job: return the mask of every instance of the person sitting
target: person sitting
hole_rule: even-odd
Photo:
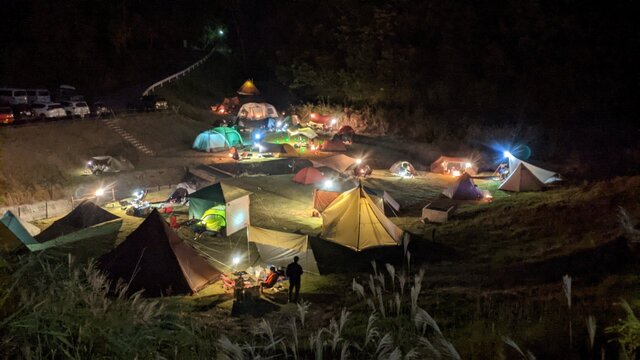
[[[276,268],[272,266],[269,273],[264,281],[260,282],[260,288],[262,293],[265,289],[269,289],[273,287],[277,282],[279,275],[276,270]]]

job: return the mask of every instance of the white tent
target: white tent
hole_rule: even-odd
[[[312,129],[308,127],[304,127],[306,128],[301,128],[294,130],[287,129],[288,133],[292,136],[298,135],[302,135],[310,139],[314,139],[314,138],[318,137],[317,133]]]
[[[312,160],[311,161],[314,167],[327,167],[335,170],[339,172],[346,172],[350,168],[356,164],[356,159],[355,159],[343,154],[336,155]]]
[[[270,265],[275,265],[281,267],[285,267],[292,262],[294,256],[299,256],[299,263],[305,272],[319,274],[318,267],[308,239],[308,235],[295,234],[266,229],[253,226],[247,227],[247,237],[249,242],[255,243],[262,261]]]
[[[238,112],[238,117],[242,119],[255,120],[263,120],[267,118],[278,118],[278,113],[273,105],[266,103],[252,103],[247,103],[243,104]]]
[[[531,170],[530,166],[534,167],[526,162],[520,161],[515,169],[498,188],[500,190],[517,192],[526,191],[540,191],[544,186],[544,180],[541,180],[538,176],[543,174],[543,179],[549,173],[553,173],[549,171],[535,167]],[[537,169],[544,171],[544,172],[537,171]],[[553,176],[550,174],[549,178]]]
[[[402,240],[403,231],[387,218],[361,186],[359,186],[342,194],[327,207],[322,214],[323,223],[322,228],[322,238],[336,243],[356,251],[374,247],[400,245]]]
[[[520,164],[523,163],[527,168],[538,180],[544,184],[550,183],[559,179],[559,175],[555,172],[541,168],[519,159],[513,156],[509,156],[509,171],[514,174]]]

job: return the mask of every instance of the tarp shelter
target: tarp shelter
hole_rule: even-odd
[[[243,104],[238,112],[238,117],[242,119],[255,120],[253,121],[263,120],[269,118],[274,118],[274,119],[278,117],[278,113],[273,105],[266,103],[257,103],[251,102]]]
[[[222,135],[225,139],[228,147],[232,147],[238,145],[243,145],[243,140],[241,134],[235,129],[231,127],[217,127],[212,130]]]
[[[302,135],[308,138],[309,139],[313,139],[317,137],[318,137],[317,133],[312,129],[308,127],[303,127],[305,128],[301,128],[293,130],[287,129],[288,133],[292,136],[298,135]]]
[[[320,171],[315,168],[311,167],[306,167],[301,170],[297,173],[296,173],[292,179],[292,181],[302,184],[306,185],[311,184],[318,183],[324,180],[324,175]]]
[[[477,188],[471,177],[468,173],[464,173],[451,184],[442,193],[449,198],[456,200],[477,200],[483,198],[483,194],[481,190]]]
[[[434,173],[449,174],[456,170],[463,174],[465,172],[471,175],[476,175],[478,171],[477,166],[470,160],[472,159],[458,157],[440,156],[437,160],[432,163],[430,167],[430,171]]]
[[[517,192],[524,191],[540,191],[548,183],[557,180],[556,173],[535,166],[521,160],[517,165],[515,169],[498,188],[500,190]]]
[[[375,204],[363,188],[359,186],[342,194],[331,203],[322,213],[323,223],[321,237],[326,240],[331,241],[356,251],[360,251],[368,248],[397,245],[401,244],[404,231],[391,222]]]
[[[322,158],[311,160],[314,167],[327,167],[335,170],[341,173],[344,173],[352,167],[356,165],[356,159],[355,159],[343,154],[340,154]]]
[[[110,156],[95,156],[87,163],[87,167],[95,173],[96,171],[105,172],[118,172],[122,171],[131,170],[135,167],[127,160],[123,158],[118,159],[114,157]]]
[[[325,141],[322,146],[322,151],[331,152],[342,152],[347,150],[347,149],[342,140],[337,138],[334,139]]]
[[[193,248],[182,240],[170,227],[155,208],[138,228],[131,233],[123,242],[110,252],[98,258],[98,267],[114,285],[120,279],[128,283],[128,293],[144,290],[144,296],[160,296],[196,293],[210,283],[218,280],[221,273],[209,263]]]
[[[230,185],[224,184],[220,182],[201,189],[189,195],[189,218],[203,219],[207,210],[219,206],[224,206],[224,216],[226,224],[226,236],[230,235],[244,228],[249,225],[249,208],[250,202],[249,198],[250,192]]]
[[[410,176],[417,175],[417,172],[414,167],[410,162],[406,161],[399,161],[395,163],[389,168],[390,172],[395,175],[400,176]]]
[[[213,130],[208,130],[199,134],[196,138],[193,144],[192,148],[201,151],[210,152],[223,150],[229,146],[225,136]]]
[[[285,143],[281,144],[269,143],[261,143],[259,149],[261,153],[270,153],[277,157],[284,156],[289,157],[293,157],[298,156],[298,153],[294,147],[289,144]]]
[[[34,238],[42,244],[32,246],[32,250],[41,250],[46,248],[110,234],[117,233],[122,225],[122,219],[89,201],[83,201],[72,211],[62,218],[56,221]]]
[[[285,267],[292,262],[294,256],[299,256],[299,263],[305,272],[319,274],[317,263],[308,239],[308,235],[295,234],[266,229],[253,226],[249,226],[247,230],[248,241],[254,243],[263,262],[269,265],[274,265],[280,267]]]
[[[514,157],[515,156],[510,156],[508,160],[509,160],[509,165],[510,173],[514,173],[518,167],[520,163],[524,163],[526,167],[538,180],[544,184],[548,184],[560,180],[559,174],[555,172],[548,170],[544,169],[529,163]]]
[[[15,215],[12,211],[8,210],[4,214],[0,220],[4,224],[8,227],[15,233],[19,236],[27,235],[32,236],[38,235],[41,231],[38,227],[30,223]]]
[[[252,79],[247,79],[237,91],[238,94],[243,95],[251,96],[260,94],[260,92],[255,85]]]

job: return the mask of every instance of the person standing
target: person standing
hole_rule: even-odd
[[[295,302],[297,303],[299,299],[299,295],[301,282],[301,276],[303,273],[302,267],[298,264],[299,258],[298,256],[295,256],[292,263],[289,264],[286,269],[286,275],[289,279],[289,302],[293,302],[294,289],[295,287]]]

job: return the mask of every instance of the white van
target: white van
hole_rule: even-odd
[[[47,103],[51,102],[51,96],[48,90],[44,89],[26,89],[28,101],[30,103]]]
[[[7,88],[0,88],[0,103],[4,103],[12,105],[21,104],[28,104],[27,93],[24,89]]]

